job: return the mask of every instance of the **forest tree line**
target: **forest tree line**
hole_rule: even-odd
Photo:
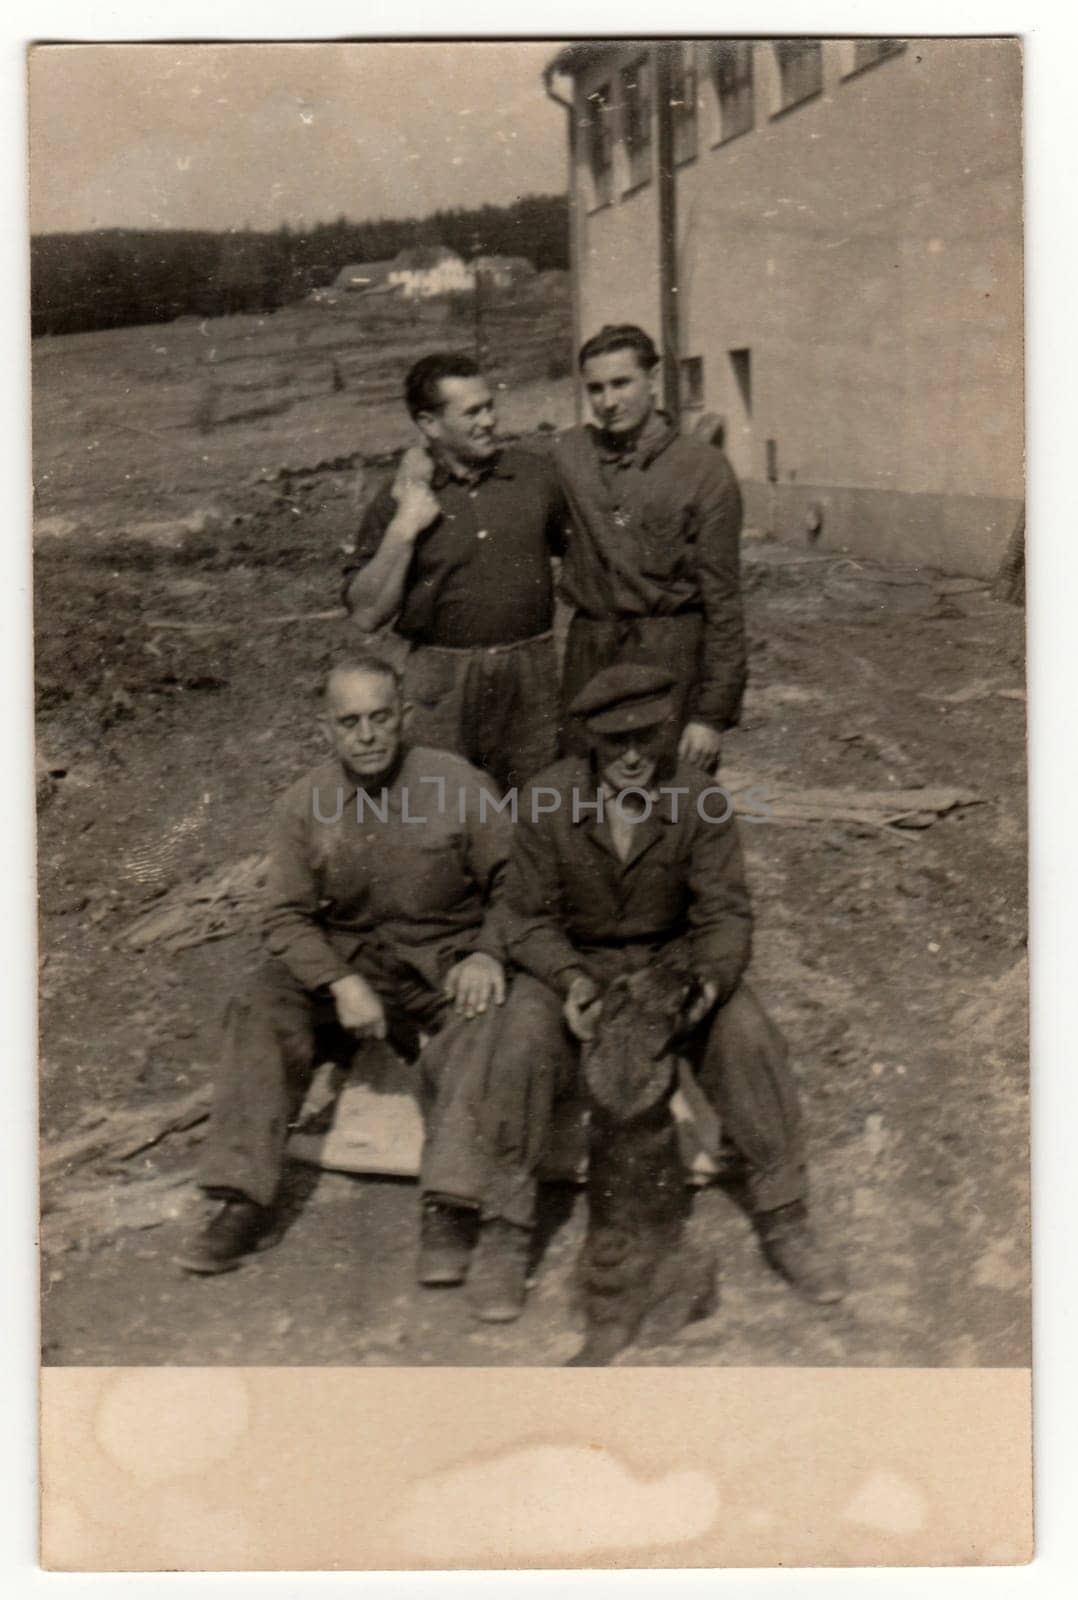
[[[285,222],[276,232],[110,229],[90,232],[41,234],[31,239],[32,334],[60,334],[172,320],[184,314],[202,317],[271,311],[304,298],[312,289],[329,285],[349,263],[389,259],[405,248],[442,244],[467,258],[477,253],[527,257],[539,271],[569,267],[568,205],[564,195],[523,197],[511,205],[437,211],[423,219],[380,219],[356,223],[342,216],[335,222],[292,228]]]

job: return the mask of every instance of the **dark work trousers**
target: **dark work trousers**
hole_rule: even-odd
[[[562,753],[586,754],[587,744],[581,729],[567,711],[573,699],[599,671],[618,663],[645,661],[668,668],[678,680],[675,714],[679,728],[684,725],[690,692],[699,679],[703,631],[703,614],[691,612],[672,615],[594,619],[575,613],[570,622],[562,671]]]
[[[565,1026],[560,995],[532,976],[519,973],[496,1020],[496,1039],[484,1056],[427,1058],[422,1062],[429,1097],[439,1090],[433,1079],[439,1070],[464,1070],[469,1078],[454,1088],[455,1128],[458,1138],[472,1125],[480,1142],[481,1160],[459,1143],[454,1147],[431,1134],[426,1164],[432,1187],[463,1202],[478,1203],[485,1218],[500,1217],[525,1228],[534,1225],[538,1166],[547,1146],[555,1101],[575,1087],[580,1047]],[[703,1090],[721,1117],[724,1134],[746,1160],[748,1196],[757,1214],[805,1199],[807,1192],[798,1091],[789,1068],[785,1040],[745,982],[705,1023],[683,1050]],[[625,949],[586,952],[588,969],[607,980],[627,969]],[[481,1189],[474,1187],[477,1164],[486,1172]]]
[[[412,705],[409,739],[412,744],[450,750],[491,775],[504,790],[523,785],[531,776],[556,758],[559,713],[557,664],[552,632],[514,644],[466,649],[414,645],[404,664],[404,699]]]
[[[289,1126],[301,1107],[317,1061],[316,1029],[336,1026],[335,1002],[327,989],[313,993],[301,987],[282,963],[271,961],[262,966],[227,1008],[224,1045],[216,1075],[212,1116],[201,1159],[199,1181],[204,1189],[236,1191],[262,1205],[271,1205],[277,1192]],[[430,1096],[422,1104],[428,1125],[450,1145],[476,1150],[471,1183],[480,1184],[479,1147],[472,1124],[458,1125],[463,1108],[456,1086],[469,1082],[473,1059],[492,1048],[494,1012],[470,1021],[453,1017],[444,998],[411,970],[378,951],[358,955],[350,964],[375,988],[386,1009],[390,1043],[409,1059],[417,1055],[420,1031],[432,1036],[422,1052],[432,1058],[424,1081],[446,1086],[440,1105]]]

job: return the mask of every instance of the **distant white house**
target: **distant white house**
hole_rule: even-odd
[[[522,257],[483,256],[474,264],[466,262],[460,255],[443,245],[406,248],[391,259],[350,263],[340,269],[331,286],[313,291],[310,298],[322,304],[335,304],[343,298],[355,296],[388,295],[410,300],[431,299],[441,295],[475,290],[476,265],[482,273],[485,285],[504,288],[536,275],[532,264]]]
[[[405,299],[427,298],[448,293],[474,290],[475,270],[457,254],[443,246],[420,246],[401,251],[389,266],[386,281],[391,288],[397,288]]]
[[[352,263],[342,268],[334,281],[333,287],[337,292],[360,293],[368,292],[385,284],[395,263],[393,259],[379,261]]]
[[[529,259],[519,256],[484,255],[475,258],[474,265],[475,271],[481,274],[485,285],[501,289],[506,289],[536,276],[535,268]]]

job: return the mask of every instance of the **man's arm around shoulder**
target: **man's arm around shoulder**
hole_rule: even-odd
[[[355,570],[346,574],[344,602],[359,628],[370,633],[385,625],[399,612],[417,538],[441,516],[441,509],[430,485],[431,461],[426,451],[415,449],[405,452],[392,484],[374,500],[363,520],[356,549],[367,552],[378,540],[374,553]]]

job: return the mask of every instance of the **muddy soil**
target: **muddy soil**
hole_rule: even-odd
[[[757,917],[753,980],[788,1036],[805,1101],[816,1225],[847,1266],[852,1293],[834,1310],[808,1307],[768,1271],[731,1191],[715,1185],[697,1194],[693,1226],[717,1243],[723,1268],[720,1309],[669,1346],[625,1353],[624,1364],[1009,1365],[1028,1362],[1024,615],[974,585],[749,536],[744,550],[752,673],[742,722],[723,750],[728,766],[787,784],[878,790],[955,784],[979,798],[922,829],[873,829],[850,823],[744,825]],[[258,849],[273,796],[320,751],[312,698],[322,671],[351,639],[335,608],[342,554],[353,531],[356,452],[267,476],[231,456],[234,471],[216,476],[206,516],[160,481],[128,496],[123,473],[138,459],[138,435],[111,433],[112,469],[79,504],[70,473],[56,499],[39,481],[36,574],[41,952],[41,1127],[50,1142],[122,1107],[163,1105],[208,1080],[223,1002],[258,951],[252,930],[176,954],[125,947],[123,931],[173,886]],[[199,1205],[190,1181],[202,1128],[192,1127],[104,1175],[119,1189],[169,1191],[171,1202],[121,1224],[88,1206],[78,1226],[44,1232],[44,1359],[51,1364],[560,1364],[577,1346],[568,1280],[585,1221],[578,1191],[550,1185],[535,1287],[520,1323],[492,1330],[471,1322],[459,1293],[414,1288],[415,1184],[290,1168],[284,1238],[236,1273],[205,1281],[182,1276],[172,1258]],[[39,460],[73,460],[88,440],[73,406],[87,369],[72,367],[38,418]],[[103,1174],[81,1169],[46,1189],[46,1207]],[[537,404],[559,422],[565,395],[550,385]],[[367,456],[375,482],[392,443]]]

